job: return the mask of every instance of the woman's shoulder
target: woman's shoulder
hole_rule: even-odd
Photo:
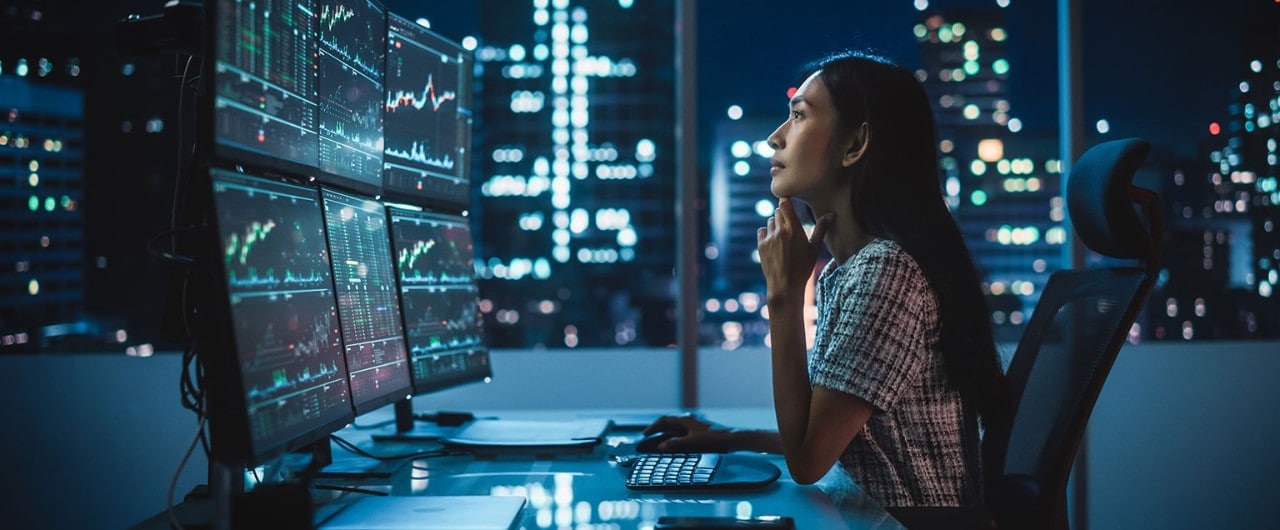
[[[847,295],[862,292],[894,293],[894,298],[917,298],[931,300],[936,300],[932,287],[920,265],[904,247],[897,242],[889,239],[877,238],[870,243],[845,263],[840,289]]]
[[[842,263],[830,262],[821,271],[819,284],[838,290],[845,290],[853,288],[858,285],[892,283],[905,283],[926,284],[923,271],[915,260],[899,243],[889,239],[878,238],[873,240],[848,259]]]
[[[916,260],[897,242],[891,239],[877,238],[869,243],[850,259],[848,264],[855,270],[882,270],[886,269],[912,276],[918,275],[923,277],[923,272]]]

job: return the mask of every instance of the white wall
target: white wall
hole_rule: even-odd
[[[1088,528],[1267,528],[1280,474],[1280,415],[1272,409],[1280,404],[1280,343],[1131,344],[1122,352],[1101,395],[1088,433]],[[4,528],[121,528],[142,520],[163,510],[165,488],[194,431],[194,417],[178,405],[179,356],[165,353],[145,360],[118,356],[0,356],[0,386],[5,393],[0,469],[0,519]],[[673,350],[493,352],[494,381],[415,398],[418,410],[481,410],[563,408],[624,408],[674,410],[678,407],[677,353]],[[702,351],[699,378],[702,405],[709,408],[772,406],[767,351]],[[204,479],[204,460],[199,451],[179,480],[179,496]]]
[[[1087,516],[1089,530],[1141,528],[1181,529],[1220,528],[1280,528],[1273,510],[1280,495],[1280,370],[1280,342],[1219,342],[1129,345],[1122,350],[1101,393],[1087,430]]]

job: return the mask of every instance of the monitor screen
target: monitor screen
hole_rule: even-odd
[[[282,170],[296,170],[300,167],[316,167],[318,161],[317,114],[316,54],[314,0],[257,0],[253,1],[217,1],[214,14],[215,54],[214,62],[214,114],[216,151],[218,155]]]
[[[229,435],[250,460],[279,451],[294,449],[318,439],[354,420],[342,349],[319,193],[314,189],[212,169],[212,186],[220,265],[229,320],[227,329],[234,352],[202,351],[206,363],[230,362],[213,370],[227,378],[216,387],[240,406],[212,424],[215,444],[226,444]]]
[[[398,275],[405,327],[412,366],[415,393],[419,394],[486,379],[491,375],[475,276],[471,233],[467,218],[455,215],[390,208],[393,249]]]
[[[396,286],[385,207],[377,201],[324,188],[322,192],[339,318],[355,414],[362,414],[398,399],[407,397],[412,393],[410,374]]]
[[[351,0],[343,2],[320,0],[317,5],[318,35],[318,102],[317,123],[319,132],[318,167],[323,171],[341,178],[330,182],[366,192],[376,193],[381,190],[383,157],[383,73],[386,51],[386,16],[382,5],[370,0]],[[320,181],[327,181],[325,175],[319,175]]]
[[[427,204],[454,210],[465,209],[470,202],[469,153],[471,145],[471,85],[473,62],[471,52],[411,21],[391,14],[387,18],[388,28],[386,68],[384,191],[389,197],[416,204]]]

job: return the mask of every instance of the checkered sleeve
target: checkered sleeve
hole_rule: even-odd
[[[882,411],[888,411],[928,365],[929,350],[926,346],[926,330],[931,318],[936,318],[936,299],[917,263],[900,247],[878,245],[855,256],[851,271],[839,282],[827,287],[835,291],[822,298],[831,303],[827,332],[830,338],[821,351],[815,351],[811,368],[812,384],[858,396]]]

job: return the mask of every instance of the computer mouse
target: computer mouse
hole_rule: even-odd
[[[656,431],[641,438],[636,444],[635,449],[637,452],[646,453],[661,452],[659,445],[667,439],[684,435],[686,433],[675,431]]]

